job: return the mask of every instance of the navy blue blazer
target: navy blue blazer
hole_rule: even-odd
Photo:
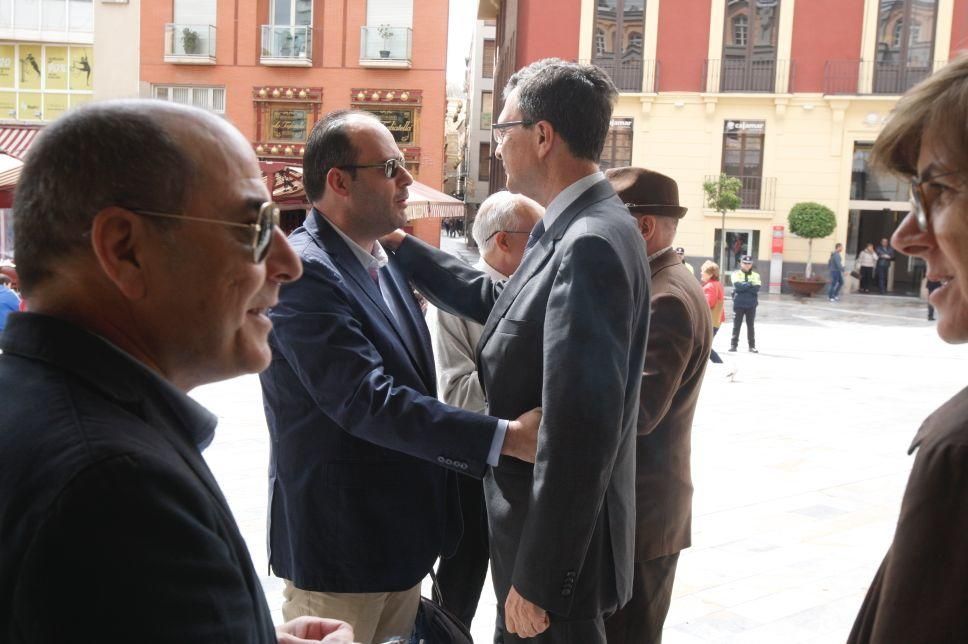
[[[455,472],[482,478],[497,423],[495,419],[444,405],[437,400],[430,339],[419,307],[393,261],[380,271],[380,279],[389,289],[401,319],[395,320],[379,289],[350,248],[326,219],[314,209],[289,239],[303,263],[304,277],[281,288],[279,304],[269,313],[275,327],[270,337],[273,355],[270,367],[260,376],[271,441],[269,529],[269,561],[274,572],[304,590],[327,592],[384,592],[410,589],[424,577],[438,556],[452,553],[460,536],[461,526]]]

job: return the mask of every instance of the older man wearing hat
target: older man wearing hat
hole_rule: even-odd
[[[645,243],[652,277],[651,320],[641,389],[637,431],[635,568],[632,600],[605,622],[608,644],[660,642],[663,625],[669,606],[679,552],[691,544],[691,502],[690,443],[692,422],[712,340],[708,307],[698,282],[684,266],[672,245],[679,220],[687,211],[679,205],[677,183],[665,175],[641,168],[625,167],[608,170],[606,176],[633,216]]]

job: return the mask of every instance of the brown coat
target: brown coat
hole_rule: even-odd
[[[641,391],[638,422],[636,478],[636,561],[646,561],[678,552],[691,544],[691,515],[693,490],[690,466],[691,428],[701,384],[710,353],[712,338],[708,306],[698,281],[682,265],[677,255],[669,249],[649,262],[652,274],[651,319]]]
[[[910,451],[918,450],[903,499],[894,539],[871,585],[849,638],[849,643],[904,642],[935,643],[968,641],[968,389],[964,389],[927,418],[917,433]]]

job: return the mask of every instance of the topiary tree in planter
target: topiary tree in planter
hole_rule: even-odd
[[[800,202],[793,206],[788,216],[790,232],[808,240],[808,251],[805,272],[805,277],[810,280],[812,273],[811,257],[812,251],[812,243],[814,239],[827,237],[833,232],[836,226],[836,218],[834,212],[826,206],[813,202]]]
[[[719,262],[721,271],[725,271],[726,223],[727,212],[735,211],[742,203],[740,192],[742,188],[742,180],[722,173],[717,179],[704,181],[703,188],[706,198],[706,202],[708,207],[720,213],[722,221],[721,225],[720,254]]]

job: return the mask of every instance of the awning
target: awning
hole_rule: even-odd
[[[14,188],[19,180],[23,164],[21,160],[7,154],[0,152],[0,191],[11,190]]]
[[[23,126],[12,125],[0,127],[0,151],[21,160],[27,152],[31,144],[42,128],[34,126]]]

